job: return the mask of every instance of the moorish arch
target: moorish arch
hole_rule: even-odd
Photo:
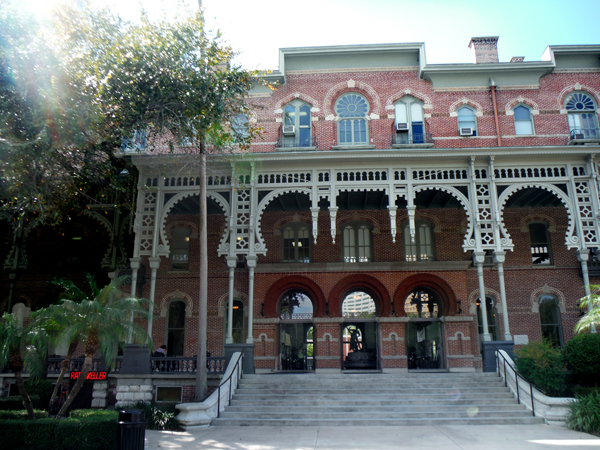
[[[399,100],[406,96],[411,96],[423,102],[423,109],[433,109],[433,105],[430,97],[425,94],[421,92],[406,88],[390,96],[387,100],[385,110],[394,110],[394,103]]]
[[[313,280],[304,276],[296,275],[291,275],[280,279],[273,284],[268,290],[265,296],[263,313],[266,318],[279,318],[278,307],[278,303],[285,293],[292,291],[299,291],[306,294],[311,300],[313,304],[313,317],[321,317],[325,315],[326,307],[326,298],[321,289]]]
[[[301,100],[308,104],[313,108],[319,108],[319,101],[310,96],[302,92],[296,92],[290,94],[279,100],[275,106],[274,114],[282,114],[283,110],[282,108],[289,103],[297,99]]]
[[[166,295],[160,300],[159,305],[160,317],[166,318],[168,310],[168,304],[173,300],[177,300],[182,301],[186,304],[185,313],[186,317],[190,317],[194,314],[193,301],[191,296],[183,292],[176,290]]]
[[[160,243],[158,247],[158,255],[163,256],[168,256],[170,251],[170,247],[166,223],[168,217],[171,210],[181,201],[187,198],[199,195],[197,191],[185,191],[177,194],[166,202],[162,210],[159,221],[160,237]],[[222,195],[217,192],[211,191],[207,191],[206,194],[207,198],[210,198],[218,204],[223,212],[224,217],[227,218],[230,216],[230,207],[229,203]],[[227,241],[229,233],[229,229],[228,226],[220,242],[220,246]]]
[[[381,115],[381,102],[377,93],[372,86],[360,81],[356,81],[351,79],[334,85],[326,94],[323,102],[324,114],[326,118],[330,116],[335,116],[334,109],[334,105],[337,98],[342,95],[349,92],[356,92],[365,95],[370,105],[370,110],[366,117],[370,117],[370,114]]]
[[[443,304],[443,316],[453,316],[457,315],[457,301],[456,296],[453,290],[447,282],[438,276],[428,273],[413,275],[404,280],[397,289],[393,298],[396,314],[400,316],[407,316],[404,309],[405,301],[408,296],[413,290],[421,288],[426,288],[430,289],[436,293]]]
[[[438,190],[447,193],[459,201],[466,215],[466,231],[464,237],[464,242],[463,246],[465,250],[470,250],[475,248],[475,242],[472,238],[474,229],[472,217],[473,217],[471,208],[471,204],[464,194],[454,187],[450,186],[446,186],[416,185],[413,190],[413,197],[412,202],[414,203],[418,193],[429,190]]]
[[[289,193],[299,193],[306,194],[312,201],[312,192],[310,188],[287,187],[285,188],[275,189],[267,194],[258,204],[254,218],[255,238],[256,236],[255,251],[260,252],[265,252],[267,249],[262,233],[262,228],[261,223],[263,214],[271,201],[280,196]]]
[[[361,274],[348,276],[339,281],[334,287],[329,295],[329,311],[332,316],[337,317],[341,317],[342,313],[342,303],[348,294],[355,291],[364,291],[371,295],[376,301],[378,308],[378,316],[389,316],[391,313],[391,300],[389,292],[381,282],[372,276]]]
[[[598,102],[600,99],[600,92],[599,92],[588,86],[584,86],[579,83],[575,83],[574,85],[570,85],[565,87],[559,94],[557,98],[558,108],[562,114],[562,110],[566,114],[564,103],[566,98],[569,93],[576,91],[583,91],[588,93],[593,96],[595,101]]]
[[[565,237],[565,243],[568,249],[575,248],[580,248],[580,239],[574,234],[575,228],[575,224],[573,210],[573,206],[567,194],[553,184],[545,183],[521,183],[508,186],[500,195],[498,199],[500,218],[500,223],[503,235],[510,237],[504,223],[504,210],[507,202],[513,194],[524,189],[535,188],[545,190],[555,195],[561,202],[564,206],[566,210],[568,218],[568,225]]]

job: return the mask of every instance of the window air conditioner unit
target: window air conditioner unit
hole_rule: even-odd
[[[397,123],[396,126],[396,131],[407,131],[409,130],[408,123]]]
[[[573,132],[573,139],[585,139],[585,134],[583,133],[579,133],[575,132],[574,134]]]
[[[295,135],[295,126],[291,125],[285,125],[282,127],[282,131],[283,135]]]
[[[467,127],[463,128],[460,128],[460,135],[463,136],[471,136],[475,133],[474,132],[473,128]]]

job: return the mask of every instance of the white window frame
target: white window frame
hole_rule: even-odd
[[[520,136],[531,136],[535,135],[535,131],[533,117],[532,109],[528,105],[520,103],[520,104],[514,106],[513,111],[513,115],[515,131],[515,135]],[[525,108],[529,113],[529,120],[517,120],[517,108],[521,108],[519,107]],[[531,133],[520,133],[518,129],[517,125],[525,125],[523,124],[528,123],[531,129]]]
[[[423,220],[415,220],[415,241],[413,244],[411,241],[409,222],[406,222],[403,227],[404,243],[404,257],[407,262],[416,262],[421,261],[426,262],[435,260],[435,239],[433,229],[435,228],[431,222]],[[427,233],[431,242],[422,243],[423,239],[428,237],[425,234]],[[423,257],[427,255],[427,259]]]
[[[585,138],[592,138],[596,139],[600,138],[600,132],[598,124],[597,109],[597,103],[595,98],[589,93],[580,91],[576,91],[569,94],[565,99],[564,106],[567,111],[567,115],[570,133],[572,135],[579,132],[585,136]],[[568,105],[574,97],[577,98],[577,96],[583,96],[590,99],[593,106],[593,108],[578,108],[578,103],[582,104],[585,102],[577,102],[572,107]]]
[[[456,110],[457,116],[457,120],[459,135],[461,128],[473,128],[473,136],[479,136],[477,124],[477,118],[476,111],[472,106],[464,105]],[[461,122],[461,116],[460,111],[467,110],[471,111],[474,120],[467,120],[469,121],[463,120]],[[466,135],[462,137],[467,137]]]
[[[373,248],[372,227],[369,223],[356,221],[346,223],[341,227],[342,233],[342,261],[346,263],[360,263],[373,262]],[[369,242],[365,244],[365,235]]]
[[[292,223],[288,223],[281,228],[281,254],[282,262],[287,263],[310,263],[312,258],[311,233],[312,229],[311,225],[303,222],[296,222]],[[294,249],[294,256],[293,260],[285,258],[285,239],[293,239],[292,245]],[[298,252],[299,244],[306,245],[308,249],[308,257],[301,260],[298,257]],[[307,235],[306,237],[299,237],[299,232],[302,230],[306,231]],[[293,233],[293,237],[286,236],[287,232]],[[299,242],[299,238],[303,240],[303,242]]]
[[[414,126],[421,126],[422,130],[421,132],[422,136],[416,143],[426,143],[425,132],[425,127],[423,105],[421,101],[411,96],[405,96],[394,103],[394,110],[395,116],[394,127],[396,135],[396,144],[413,144],[415,140]],[[408,131],[397,131],[397,123],[408,123]],[[415,120],[413,106],[419,105],[420,120]]]
[[[298,145],[292,145],[295,147],[308,147],[312,146],[312,116],[311,112],[312,106],[301,100],[297,99],[283,106],[283,111],[282,126],[287,126],[291,125],[295,127],[295,132],[294,136],[283,136],[283,140],[286,144],[290,141]],[[300,118],[302,114],[301,109],[303,107],[308,108],[308,125],[301,125],[300,122],[301,122]],[[309,129],[309,134],[308,139],[306,142],[307,145],[300,141],[300,129]],[[288,108],[294,108],[294,116],[290,118]],[[290,144],[285,146],[290,148]]]
[[[363,95],[356,92],[348,92],[348,93],[341,95],[337,100],[335,104],[335,110],[336,114],[339,119],[337,125],[337,135],[338,145],[343,146],[360,146],[369,144],[369,120],[368,120],[370,108],[369,101]],[[342,117],[338,109],[341,101],[353,95],[357,96],[366,102],[366,111],[363,116],[359,114],[352,116]],[[363,123],[365,128],[365,141],[355,142],[356,126],[360,127],[360,123]],[[351,141],[342,141],[342,137],[341,129],[343,124],[345,127],[350,126],[350,131]],[[357,133],[361,133],[360,129]]]

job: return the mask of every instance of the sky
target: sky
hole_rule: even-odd
[[[228,43],[241,54],[235,60],[247,69],[276,69],[278,65],[278,49],[288,47],[425,42],[427,64],[472,63],[468,42],[471,37],[499,36],[498,46],[500,62],[508,62],[512,56],[524,56],[526,61],[538,61],[548,45],[600,44],[600,27],[596,24],[600,13],[600,0],[355,0],[302,0],[277,2],[272,0],[202,0],[208,28],[220,29]],[[124,16],[133,16],[140,3],[135,0],[91,0],[95,3],[109,4]],[[143,4],[150,14],[160,11],[160,1],[168,8],[175,0],[145,0]],[[22,0],[33,3],[42,14],[56,0]],[[196,8],[199,0],[181,0]]]

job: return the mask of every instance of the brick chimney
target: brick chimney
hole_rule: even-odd
[[[497,47],[498,36],[489,36],[487,37],[472,37],[469,43],[469,48],[471,48],[472,53],[473,63],[477,64],[494,63],[498,63],[499,61]]]

